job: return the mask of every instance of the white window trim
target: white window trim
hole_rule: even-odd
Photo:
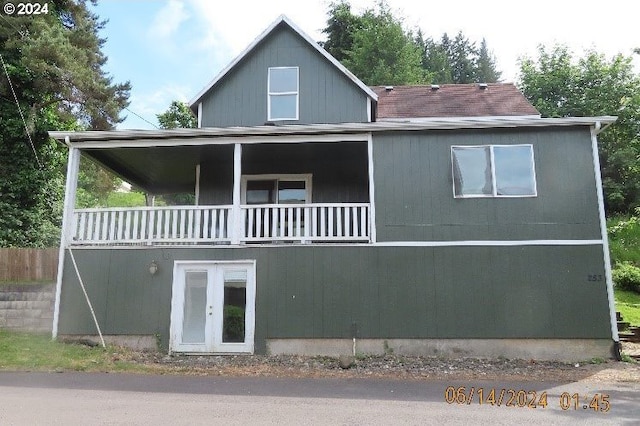
[[[484,145],[452,145],[450,149],[452,180],[452,191],[454,198],[530,198],[537,197],[537,179],[535,163],[535,156],[532,144],[515,144],[511,145],[501,144],[486,144]],[[497,190],[494,151],[494,147],[529,147],[531,151],[531,166],[533,181],[533,194],[519,195],[505,195],[497,194]],[[456,195],[455,180],[454,161],[453,152],[455,148],[483,148],[488,146],[490,153],[490,160],[492,187],[492,194],[482,194]]]
[[[241,180],[241,204],[246,206],[246,196],[247,182],[250,181],[268,180],[289,181],[305,181],[305,192],[306,204],[312,204],[312,174],[258,174],[256,175],[242,175]]]
[[[299,67],[295,66],[290,66],[288,67],[269,67],[268,72],[267,87],[268,95],[267,99],[268,121],[282,121],[299,120]],[[296,69],[296,86],[297,90],[288,92],[272,92],[270,87],[271,77],[271,71],[275,69]],[[296,95],[296,105],[295,116],[293,117],[273,118],[271,110],[271,100],[272,96],[283,96],[286,95]]]

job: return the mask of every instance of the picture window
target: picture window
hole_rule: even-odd
[[[532,145],[485,145],[481,146],[453,146],[451,150],[454,197],[459,198],[482,197],[532,197],[537,195],[534,158]]]

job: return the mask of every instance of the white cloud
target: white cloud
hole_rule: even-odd
[[[169,107],[172,101],[176,100],[184,102],[188,102],[188,95],[194,90],[190,87],[178,85],[166,85],[150,92],[138,93],[131,96],[130,101],[129,111],[124,110],[123,114],[128,115],[126,122],[118,125],[118,129],[153,129],[157,124],[157,120],[156,115],[165,112]],[[133,110],[138,116],[131,113]]]
[[[318,38],[326,20],[325,14],[326,9],[321,1],[310,2],[297,0],[274,0],[266,2],[257,2],[253,0],[240,0],[225,2],[213,2],[209,0],[190,0],[199,17],[203,20],[206,26],[202,46],[212,48],[221,48],[226,50],[230,56],[236,56],[248,45],[281,14],[285,14],[314,38]]]
[[[466,0],[459,1],[453,10],[450,3],[418,2],[414,0],[387,0],[393,14],[404,19],[406,25],[413,28],[420,27],[427,36],[438,38],[446,31],[451,37],[460,31],[471,40],[478,42],[484,37],[498,60],[498,67],[504,71],[504,77],[510,80],[515,79],[518,58],[524,55],[535,56],[538,44],[551,45],[557,42],[566,44],[579,55],[586,49],[593,48],[608,55],[620,53],[631,56],[633,47],[640,47],[640,39],[637,32],[637,17],[640,12],[640,2],[628,2],[621,0],[611,0],[612,7],[596,11],[577,0],[539,0],[534,7],[521,8],[503,0],[488,0],[481,2]],[[325,27],[330,0],[301,1],[297,0],[274,0],[267,2],[257,2],[253,0],[237,0],[223,3],[209,0],[188,0],[199,20],[203,22],[203,36],[198,42],[200,49],[214,49],[216,59],[227,63],[238,54],[281,14],[285,14],[314,39],[319,40],[325,39],[320,30]],[[358,13],[375,5],[376,0],[350,0],[352,12]],[[621,14],[614,5],[624,5],[625,13]]]
[[[156,13],[150,26],[147,33],[152,38],[157,38],[165,40],[171,38],[179,29],[181,24],[189,18],[189,14],[186,12],[184,3],[176,0],[170,0],[165,6]]]

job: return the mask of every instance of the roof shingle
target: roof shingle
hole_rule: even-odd
[[[377,119],[402,119],[440,117],[528,116],[539,116],[540,114],[527,100],[521,92],[511,83],[493,83],[485,85],[471,84],[447,84],[436,86],[423,85],[409,86],[379,86],[372,87],[378,96]]]

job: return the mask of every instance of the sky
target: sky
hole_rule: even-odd
[[[321,31],[326,24],[330,0],[231,0],[147,0],[141,1],[103,0],[91,8],[102,19],[109,20],[100,35],[107,39],[102,51],[109,57],[105,69],[116,82],[130,81],[132,85],[129,108],[122,113],[128,117],[117,129],[153,129],[157,124],[156,114],[166,111],[172,100],[189,101],[198,93],[280,15],[285,14],[313,39],[319,41],[326,39]],[[565,44],[579,57],[589,48],[611,57],[619,52],[629,57],[640,44],[640,0],[610,0],[595,7],[584,0],[538,0],[533,2],[458,0],[452,3],[411,0],[386,0],[395,16],[402,18],[407,28],[420,28],[425,36],[439,39],[444,32],[453,37],[460,31],[471,41],[479,44],[483,37],[495,56],[504,82],[517,81],[518,57],[536,58],[538,45],[552,46],[557,43]],[[357,13],[374,6],[376,0],[351,0],[352,12]],[[634,55],[634,65],[640,74],[640,55]]]

